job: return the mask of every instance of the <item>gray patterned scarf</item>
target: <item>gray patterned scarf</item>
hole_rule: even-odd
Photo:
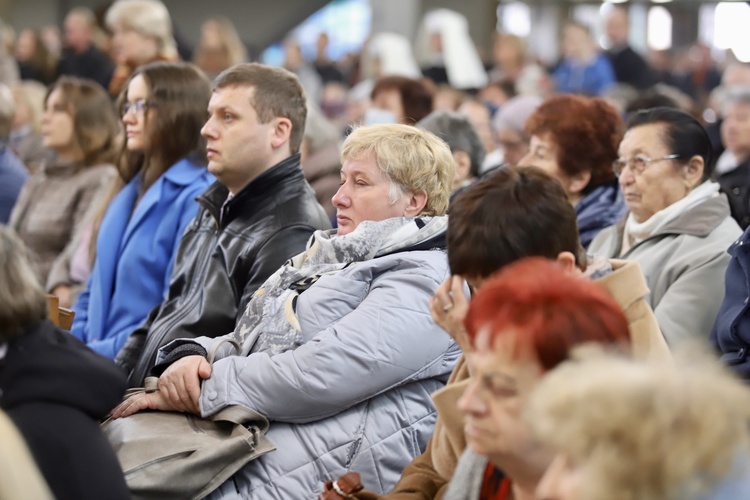
[[[309,241],[307,250],[289,260],[255,292],[233,334],[233,338],[242,345],[241,355],[247,355],[253,352],[264,352],[273,355],[295,348],[309,340],[301,330],[296,314],[296,297],[311,286],[323,275],[337,273],[352,263],[365,261],[407,249],[427,241],[445,231],[447,227],[447,216],[442,217],[394,218],[381,221],[365,221],[359,224],[353,232],[343,236],[336,236],[336,230],[316,231]]]

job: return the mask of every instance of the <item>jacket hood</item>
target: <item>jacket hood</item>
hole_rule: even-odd
[[[0,362],[0,407],[8,409],[31,403],[44,403],[74,408],[97,420],[103,418],[120,402],[126,387],[125,374],[111,361],[95,353],[70,334],[54,327],[50,321],[45,321],[9,342],[5,356]]]
[[[232,219],[234,214],[242,211],[244,207],[253,206],[260,203],[270,203],[270,200],[279,196],[283,186],[292,189],[298,189],[299,182],[304,179],[300,163],[300,154],[296,153],[281,161],[252,180],[229,200],[229,189],[217,180],[197,198],[198,202],[209,211],[214,218],[221,226],[225,226]]]

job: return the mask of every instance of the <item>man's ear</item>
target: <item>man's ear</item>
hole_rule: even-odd
[[[685,181],[688,189],[691,190],[700,184],[701,184],[705,167],[704,161],[702,157],[698,155],[694,155],[684,167],[684,171]]]
[[[471,167],[471,158],[465,151],[455,151],[453,155],[456,175],[454,185],[459,185],[470,177]]]
[[[405,209],[404,213],[404,217],[415,217],[422,213],[427,202],[427,193],[422,191],[418,192],[410,192],[406,195],[409,196],[408,204]]]
[[[282,117],[276,117],[273,122],[274,126],[272,130],[271,144],[274,149],[278,149],[289,142],[292,130],[292,123],[288,118]]]
[[[557,264],[561,266],[566,273],[573,273],[578,271],[576,264],[576,258],[574,254],[568,251],[564,251],[559,253],[555,260]]]
[[[569,181],[568,185],[568,189],[570,194],[578,195],[587,187],[591,179],[591,171],[584,171],[572,176],[567,177]]]

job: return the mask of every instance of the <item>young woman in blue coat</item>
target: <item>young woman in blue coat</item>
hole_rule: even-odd
[[[161,302],[168,287],[174,255],[184,229],[197,212],[198,206],[194,199],[214,181],[206,169],[205,143],[200,134],[210,95],[210,83],[195,66],[181,63],[154,63],[140,68],[131,76],[119,100],[119,107],[125,129],[125,141],[119,169],[121,181],[118,191],[103,212],[96,236],[96,261],[86,289],[81,295],[75,307],[76,316],[71,332],[95,351],[113,359],[127,337],[145,318],[150,310]]]

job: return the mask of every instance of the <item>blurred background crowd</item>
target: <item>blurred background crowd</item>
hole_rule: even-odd
[[[398,122],[414,124],[435,110],[448,110],[465,116],[480,136],[486,155],[473,173],[505,163],[515,164],[524,154],[524,122],[538,101],[560,92],[601,96],[623,114],[657,105],[676,106],[697,116],[709,129],[715,150],[721,154],[727,145],[719,132],[728,88],[750,85],[750,54],[741,37],[750,19],[750,5],[746,2],[529,2],[485,0],[462,2],[346,0],[284,3],[284,8],[265,2],[195,4],[180,2],[109,9],[112,4],[91,0],[84,6],[73,6],[66,2],[9,2],[0,13],[5,21],[0,28],[0,80],[11,87],[16,105],[8,144],[31,172],[55,154],[44,147],[40,133],[45,87],[64,74],[94,79],[115,96],[134,69],[148,62],[184,60],[197,64],[210,78],[238,62],[253,60],[290,69],[302,80],[312,108],[303,149],[305,172],[331,214],[330,196],[335,192],[338,174],[338,146],[352,124]],[[740,163],[735,154],[722,154],[716,173],[721,174]],[[729,140],[744,141],[738,124]]]

